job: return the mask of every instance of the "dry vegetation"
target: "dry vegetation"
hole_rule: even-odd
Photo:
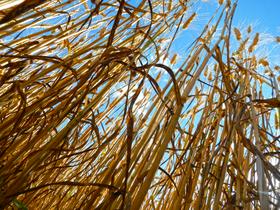
[[[190,9],[195,1],[162,1],[146,0],[133,4],[127,0],[79,0],[49,1],[43,0],[9,1],[0,1],[1,10],[0,19],[0,164],[0,208],[39,209],[132,209],[276,209],[279,204],[279,183],[280,179],[279,164],[279,108],[280,98],[276,69],[264,58],[257,58],[254,53],[261,36],[250,28],[243,35],[238,29],[231,26],[236,4],[220,1],[219,7],[199,37],[191,44],[187,54],[169,55],[170,46],[182,29],[186,31],[198,15]],[[182,64],[180,68],[163,64],[162,58],[169,58],[174,65],[179,56]],[[266,76],[259,73],[260,67],[268,70]],[[272,94],[269,99],[263,97],[264,90]],[[232,43],[233,39],[237,45],[236,50]]]

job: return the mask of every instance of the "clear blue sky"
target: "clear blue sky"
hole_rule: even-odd
[[[239,0],[238,5],[235,16],[235,23],[241,23],[243,22],[257,24],[258,28],[274,35],[280,35],[280,0]]]

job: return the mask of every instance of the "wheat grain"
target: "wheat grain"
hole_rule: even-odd
[[[259,41],[259,33],[256,33],[256,34],[253,40],[251,45],[249,46],[248,50],[251,54],[253,51],[257,45]]]
[[[193,13],[186,21],[183,25],[182,27],[183,29],[187,29],[189,26],[193,21],[196,16],[196,13]]]
[[[241,33],[238,28],[234,28],[234,32],[237,40],[241,40],[242,39],[241,34]]]

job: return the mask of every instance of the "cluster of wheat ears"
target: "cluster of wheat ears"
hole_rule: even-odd
[[[189,45],[188,50],[172,56],[170,49],[181,30],[187,31],[199,15],[191,8],[198,1],[148,0],[137,1],[119,0],[5,0],[0,2],[0,194],[0,209],[137,209],[164,209],[168,210],[189,209],[277,209],[280,205],[280,177],[279,166],[280,162],[279,119],[280,99],[277,75],[280,67],[272,65],[265,57],[258,58],[255,52],[262,35],[255,32],[250,26],[243,31],[231,25],[237,2],[220,1],[215,12],[199,35]],[[271,98],[264,97],[264,92],[269,93]],[[275,37],[276,46],[280,38]],[[266,74],[259,73],[265,68]]]

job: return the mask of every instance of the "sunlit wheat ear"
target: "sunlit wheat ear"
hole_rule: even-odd
[[[241,40],[242,36],[241,38],[241,33],[239,29],[238,28],[234,28],[234,32],[237,40]]]
[[[246,45],[249,40],[249,38],[246,38],[244,41],[240,42],[239,49],[238,47],[237,53],[242,54],[242,52],[244,52]]]
[[[257,45],[259,41],[259,33],[256,33],[256,34],[251,44],[248,49],[248,50],[251,54]]]
[[[194,13],[186,20],[187,21],[183,24],[182,28],[185,29],[187,29],[192,22],[196,16],[198,14]]]
[[[205,69],[203,74],[205,78],[206,77],[207,77],[209,71],[209,67],[208,67],[206,68]]]
[[[171,64],[175,64],[177,61],[178,54],[176,52],[172,57],[170,61]]]
[[[247,32],[248,34],[252,32],[252,26],[250,24],[247,29]]]
[[[263,65],[265,67],[269,66],[269,62],[264,58],[262,58],[259,60],[259,64]]]
[[[210,82],[211,81],[213,80],[213,76],[211,71],[210,71],[207,78]]]

